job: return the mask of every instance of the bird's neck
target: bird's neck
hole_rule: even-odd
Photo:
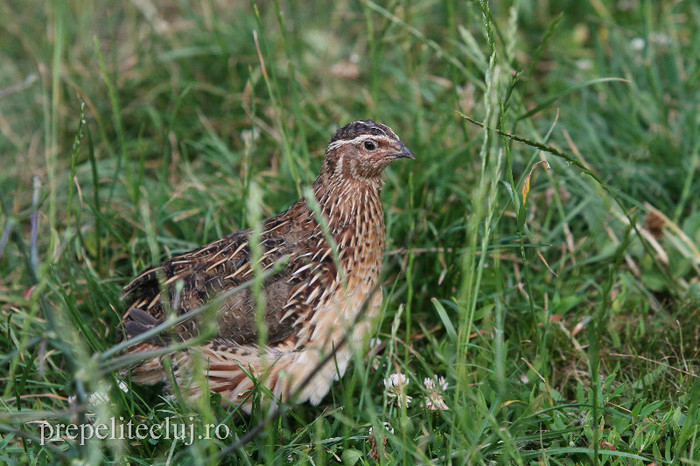
[[[362,222],[378,223],[375,228],[381,228],[383,235],[383,210],[380,197],[383,184],[381,177],[377,177],[369,180],[360,180],[344,177],[336,179],[332,176],[324,180],[320,175],[313,186],[315,197],[333,233],[352,226],[360,227]]]
[[[345,178],[336,180],[325,180],[320,183],[314,183],[314,192],[328,227],[328,231],[332,235],[337,246],[338,253],[345,270],[353,270],[357,273],[353,280],[377,280],[383,257],[385,229],[383,210],[380,197],[381,191],[381,179],[371,183]],[[325,235],[322,226],[317,224],[314,235]]]

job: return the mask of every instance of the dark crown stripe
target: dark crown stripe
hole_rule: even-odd
[[[358,120],[345,125],[337,131],[329,143],[332,143],[343,140],[352,140],[361,135],[371,135],[384,136],[393,139],[398,139],[391,129],[384,125],[370,120]]]

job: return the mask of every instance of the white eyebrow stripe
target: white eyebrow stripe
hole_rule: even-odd
[[[328,151],[334,150],[343,145],[350,144],[357,144],[362,142],[368,139],[382,139],[390,142],[393,140],[388,137],[381,135],[371,135],[366,134],[355,137],[353,140],[339,140],[332,143],[328,145]]]

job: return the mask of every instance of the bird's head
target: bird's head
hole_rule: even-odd
[[[388,126],[369,120],[358,120],[344,126],[337,131],[331,140],[325,154],[323,169],[328,175],[361,181],[370,181],[379,180],[383,171],[392,161],[402,158],[416,159],[413,153],[403,144],[395,133]]]

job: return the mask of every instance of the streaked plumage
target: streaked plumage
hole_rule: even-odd
[[[263,285],[264,321],[267,331],[267,344],[261,350],[255,318],[256,302],[251,288],[223,297],[217,309],[217,336],[203,344],[171,355],[174,375],[181,391],[194,397],[201,389],[192,380],[192,353],[200,351],[204,362],[204,375],[213,391],[249,410],[249,393],[254,384],[246,373],[251,373],[278,398],[287,399],[316,367],[319,361],[337,347],[346,334],[347,342],[300,393],[296,401],[318,404],[328,391],[332,382],[344,373],[350,358],[352,345],[362,341],[381,302],[381,289],[375,290],[381,268],[385,234],[383,212],[380,198],[383,169],[394,160],[413,156],[389,127],[369,120],[352,122],[339,129],[330,141],[319,175],[313,185],[313,191],[335,243],[342,270],[338,270],[324,231],[305,199],[299,200],[286,211],[263,222],[260,240],[263,252],[259,265],[261,271],[269,270],[279,263],[282,269],[266,278]],[[126,338],[134,337],[163,322],[165,315],[162,293],[167,293],[167,302],[181,314],[198,308],[253,278],[248,240],[251,231],[246,228],[205,246],[175,257],[143,272],[125,287],[122,298],[130,304],[124,319]],[[130,348],[131,353],[155,350],[171,342],[188,340],[198,335],[201,318],[196,317],[180,324],[172,331],[153,337]],[[153,357],[131,368],[132,380],[143,383],[154,383],[168,379],[160,357]],[[368,301],[364,314],[359,317],[364,301]],[[183,284],[177,293],[177,281]]]

